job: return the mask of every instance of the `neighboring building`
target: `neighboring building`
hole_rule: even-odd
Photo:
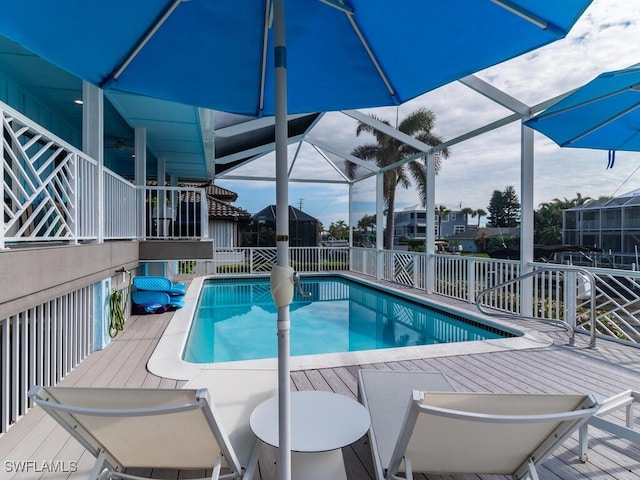
[[[276,205],[271,205],[253,215],[251,223],[242,232],[242,246],[249,247],[272,247],[276,246]],[[319,243],[319,223],[317,219],[289,205],[289,246],[294,247],[317,246]]]
[[[639,189],[614,198],[591,201],[583,205],[563,210],[563,243],[567,245],[574,245],[600,249],[619,260],[622,264],[629,265],[637,262],[638,250],[640,250],[640,189]]]
[[[207,199],[209,221],[208,228],[208,238],[212,239],[215,248],[232,248],[240,245],[240,233],[252,220],[251,214],[247,211],[231,204],[237,200],[238,195],[234,192],[212,184],[185,184],[183,183],[178,186],[197,187],[205,188]],[[195,204],[199,206],[199,199],[197,199]]]
[[[394,243],[398,243],[400,239],[406,238],[407,239],[426,238],[426,213],[424,208],[420,209],[416,206],[394,212]],[[470,227],[466,225],[465,216],[458,211],[453,211],[443,217],[442,222],[438,222],[438,215],[436,212],[435,221],[435,230],[436,238],[444,238],[465,232]],[[442,232],[438,231],[441,224]]]
[[[474,225],[472,226],[467,226],[465,231],[451,236],[445,237],[445,239],[450,247],[461,247],[462,252],[472,253],[476,253],[482,250],[478,246],[479,240],[481,240],[480,233],[486,229],[479,229]],[[481,241],[480,244],[482,246]]]
[[[496,227],[487,227],[479,228],[476,225],[468,226],[464,232],[445,237],[450,247],[462,246],[462,251],[470,253],[486,252],[488,244],[495,244],[505,245],[520,237],[520,231],[519,227],[500,228]],[[510,242],[505,242],[505,239],[510,239]]]

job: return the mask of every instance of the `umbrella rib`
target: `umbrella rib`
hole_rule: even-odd
[[[562,146],[569,146],[574,143],[584,138],[595,131],[613,122],[618,119],[623,117],[640,107],[640,102],[637,102],[632,106],[613,116],[589,129],[581,134],[563,143]]]
[[[509,0],[489,0],[493,3],[523,19],[544,30],[549,30],[555,32],[559,32],[563,34],[567,33],[565,30],[551,23],[547,20],[516,4]]]
[[[543,112],[530,120],[535,123],[540,120],[553,117],[563,113],[583,107],[595,103],[631,90],[637,91],[636,85],[632,86],[626,86],[623,88],[597,96],[581,102],[562,108],[548,112]],[[569,101],[571,97],[567,96],[560,101],[568,100]],[[548,109],[553,109],[553,104],[550,108]],[[575,89],[573,93],[576,93]]]
[[[263,32],[262,58],[261,67],[259,101],[258,112],[260,112],[264,109],[265,91],[268,45],[268,32],[271,27],[273,20],[273,6],[271,0],[265,0],[265,10]]]
[[[337,9],[347,14],[353,14],[354,12],[353,8],[352,8],[348,6],[343,3],[343,0],[318,0],[321,2],[327,5]]]
[[[110,81],[117,80],[120,76],[159,29],[173,13],[180,3],[186,0],[174,0],[172,4],[167,9],[156,22],[153,23],[144,35],[141,40],[137,43],[124,60],[102,83],[105,84]]]

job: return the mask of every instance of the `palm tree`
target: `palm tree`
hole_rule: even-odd
[[[487,215],[487,212],[482,209],[475,209],[471,214],[472,218],[478,217],[478,223],[477,225],[479,230],[480,226],[480,222],[482,216],[483,217]]]
[[[468,223],[468,220],[469,216],[473,216],[474,210],[468,207],[467,207],[460,209],[460,213],[464,215],[465,221],[465,227]]]
[[[442,237],[442,231],[441,227],[442,223],[442,219],[452,212],[451,211],[451,210],[447,208],[447,207],[443,205],[439,205],[436,209],[436,214],[438,218],[437,220],[438,222],[438,238],[441,239]]]
[[[409,175],[415,180],[422,206],[426,204],[426,167],[424,158],[420,158],[384,172],[383,185],[383,195],[387,209],[384,247],[389,249],[393,247],[395,194],[398,184],[407,189],[411,184]],[[397,163],[408,157],[417,154],[418,150],[377,130],[373,127],[360,121],[355,132],[357,136],[364,132],[370,133],[376,138],[376,143],[362,145],[357,147],[352,151],[352,155],[362,159],[375,161],[377,166],[381,168]],[[435,119],[434,113],[427,109],[421,108],[408,115],[396,128],[401,132],[431,146],[436,146],[442,143],[442,139],[431,132],[434,127]],[[357,167],[354,163],[347,161],[345,166],[347,174],[350,178],[354,178]],[[434,156],[436,172],[440,170],[440,158]],[[447,148],[440,151],[440,155],[446,158],[450,155]],[[375,119],[391,126],[389,121],[370,115]]]
[[[591,197],[584,197],[578,192],[577,197],[573,199],[562,198],[564,199],[555,198],[550,202],[540,203],[540,208],[534,212],[534,242],[549,245],[561,244],[563,240],[562,233],[562,223],[563,211],[567,209],[582,205],[591,200]]]

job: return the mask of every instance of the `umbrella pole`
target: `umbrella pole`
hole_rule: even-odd
[[[284,0],[274,0],[274,15],[275,101],[276,185],[276,231],[277,265],[282,268],[289,268],[289,226],[287,152],[288,147],[286,51]],[[290,314],[289,301],[286,305],[278,307],[277,321],[278,341],[278,401],[279,425],[278,476],[279,480],[291,480],[290,403]]]

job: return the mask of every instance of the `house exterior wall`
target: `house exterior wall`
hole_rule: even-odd
[[[81,148],[81,131],[79,127],[75,127],[56,114],[51,108],[37,99],[30,91],[19,85],[3,72],[0,69],[0,100],[25,115],[45,128],[75,146]]]
[[[569,245],[576,245],[601,249],[608,254],[618,257],[620,262],[626,265],[637,262],[637,255],[640,248],[640,197],[634,197],[622,204],[613,205],[601,204],[591,207],[587,205],[579,208],[570,209],[563,211],[563,243]]]
[[[394,213],[394,242],[398,242],[402,238],[406,238],[410,239],[426,237],[426,213],[424,209],[421,210],[407,210]],[[453,211],[443,217],[442,222],[438,222],[438,215],[436,214],[435,222],[436,238],[444,238],[462,233],[466,230],[466,221],[464,216],[458,211]],[[442,232],[438,232],[439,224],[441,225]]]

